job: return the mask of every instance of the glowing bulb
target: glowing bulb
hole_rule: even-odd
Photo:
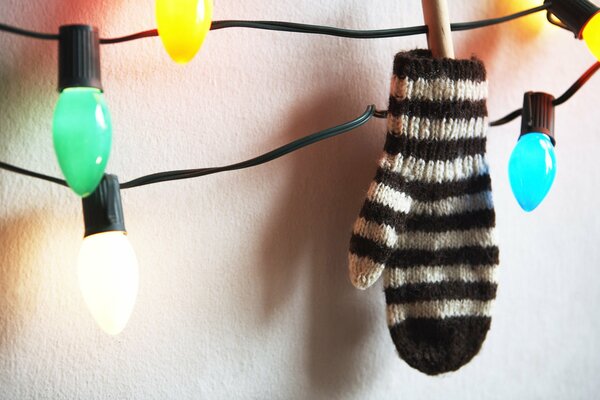
[[[102,93],[98,88],[67,88],[61,93],[54,113],[53,124],[53,142],[59,165],[68,184],[79,195],[85,197],[94,191],[103,177],[110,153],[112,138],[112,128],[110,115]]]
[[[159,34],[166,50],[173,60],[181,64],[189,62],[196,54],[200,48],[211,26],[212,20],[212,0],[156,0],[156,15]]]
[[[591,53],[596,57],[596,59],[600,60],[600,13],[596,12],[592,17],[586,24],[582,32],[582,37]]]
[[[511,187],[514,195],[522,209],[528,212],[532,211],[541,203],[548,193],[554,181],[556,173],[556,160],[554,146],[548,135],[541,133],[529,133],[522,136],[518,141],[511,155],[509,163],[509,178]]]
[[[139,275],[137,259],[125,232],[114,231],[91,235],[85,238],[81,247],[78,260],[78,270],[80,286],[84,300],[97,324],[107,333],[113,335],[119,334],[125,327],[133,310],[138,290]]]
[[[106,174],[102,179],[97,189],[89,196],[82,200],[85,229],[84,240],[81,247],[78,262],[79,281],[83,297],[94,319],[103,330],[109,334],[116,335],[123,330],[132,312],[137,295],[139,276],[137,259],[126,235],[118,177]]]

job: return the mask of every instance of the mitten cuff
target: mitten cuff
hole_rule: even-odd
[[[475,58],[467,60],[441,59],[434,59],[426,49],[397,53],[394,64],[394,73],[391,84],[388,119],[388,131],[395,136],[405,136],[412,140],[441,141],[484,137],[487,112],[486,102],[487,92],[486,72],[483,63]],[[463,143],[451,144],[460,151]],[[435,149],[422,149],[423,151],[436,153]],[[405,145],[411,147],[415,143],[407,143]],[[422,147],[426,142],[419,142]],[[436,147],[441,147],[436,144],[431,144]]]
[[[470,59],[455,59],[443,58],[441,59],[433,58],[430,50],[417,49],[409,51],[396,53],[394,64],[394,74],[400,78],[408,78],[414,81],[420,79],[429,80],[443,78],[456,81],[461,80],[466,80],[478,82],[482,82],[486,80],[486,71],[482,62],[478,59],[474,57]]]
[[[488,172],[483,159],[486,151],[487,109],[486,105],[487,91],[486,72],[483,63],[474,57],[468,60],[434,59],[429,51],[423,49],[397,53],[394,64],[394,73],[391,84],[388,118],[388,133],[385,146],[386,156],[382,161],[382,166],[398,172],[411,171],[410,179],[423,179],[428,176],[431,180],[450,179]]]

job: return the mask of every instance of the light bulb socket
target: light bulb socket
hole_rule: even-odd
[[[530,92],[525,93],[523,102],[522,117],[521,132],[520,137],[530,133],[542,133],[547,135],[551,140],[553,145],[555,145],[554,130],[555,117],[553,101],[555,97],[550,94],[542,92]]]
[[[569,30],[573,32],[576,38],[581,39],[583,29],[587,23],[594,15],[600,11],[600,8],[589,1],[585,0],[545,0],[544,4],[551,3],[551,7],[547,11],[557,17]]]
[[[78,87],[87,87],[96,88],[102,90],[100,60],[100,40],[98,31],[95,27],[87,25],[67,25],[60,27],[59,35],[58,80],[58,91],[61,92],[67,88]]]
[[[105,174],[97,188],[90,196],[86,197],[82,199],[85,230],[84,237],[100,233],[114,231],[126,231],[124,222],[124,218],[120,193],[120,187],[118,179],[116,175]]]

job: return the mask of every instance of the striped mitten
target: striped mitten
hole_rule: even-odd
[[[498,251],[493,238],[495,219],[488,166],[485,158],[487,114],[486,104],[487,88],[484,65],[478,60],[433,59],[428,51],[417,50],[397,54],[395,59],[388,115],[388,131],[383,157],[354,228],[350,246],[349,265],[352,284],[363,290],[374,283],[383,271],[389,330],[399,355],[411,366],[427,374],[433,375],[456,370],[468,362],[478,353],[490,326],[490,307],[497,288],[495,272],[498,262]]]

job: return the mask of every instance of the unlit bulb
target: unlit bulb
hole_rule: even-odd
[[[139,270],[136,256],[125,232],[112,231],[91,235],[84,239],[79,253],[78,264],[79,281],[83,297],[94,319],[105,332],[112,335],[117,335],[124,329],[132,313],[138,292],[139,280]]]
[[[53,121],[53,142],[59,165],[68,184],[77,195],[84,197],[94,192],[103,177],[110,153],[112,140],[112,128],[110,115],[101,90],[94,88],[67,88],[60,95],[55,111]]]
[[[548,135],[541,133],[528,133],[520,138],[510,157],[509,166],[509,178],[512,191],[519,204],[523,210],[529,212],[534,210],[544,199],[550,190],[555,179],[556,173],[556,157],[553,143]]]

